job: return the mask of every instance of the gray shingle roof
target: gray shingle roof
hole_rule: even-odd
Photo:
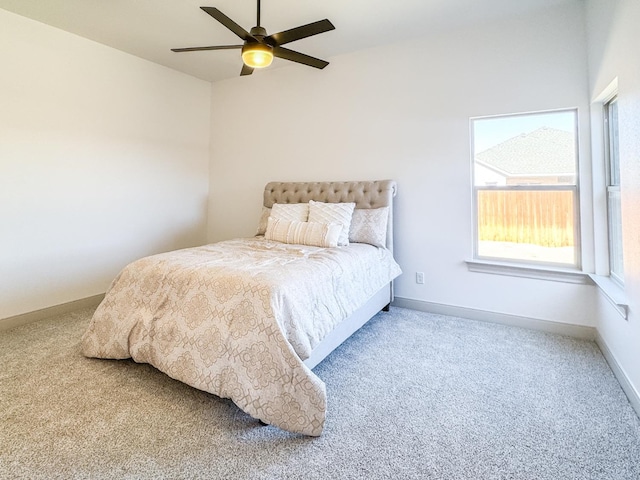
[[[518,135],[480,153],[475,156],[476,161],[502,173],[507,176],[524,175],[571,175],[576,173],[576,160],[574,135],[569,132],[548,127],[543,127],[529,133]]]

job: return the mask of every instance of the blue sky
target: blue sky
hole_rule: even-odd
[[[528,133],[544,126],[567,131],[575,133],[576,112],[572,110],[549,112],[534,114],[510,115],[509,116],[491,117],[472,119],[472,125],[474,137],[474,152],[479,153],[500,143],[508,139],[523,133]]]

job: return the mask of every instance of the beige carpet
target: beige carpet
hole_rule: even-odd
[[[84,359],[78,344],[92,312],[88,309],[0,333],[0,478],[106,478],[224,478],[245,479],[312,478],[556,479],[640,479],[640,423],[594,343],[532,331],[392,308],[389,314],[380,314],[315,370],[327,384],[329,407],[327,426],[322,438],[305,438],[260,425],[229,402],[181,384],[149,366],[127,361]]]

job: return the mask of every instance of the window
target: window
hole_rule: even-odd
[[[577,112],[573,110],[557,111],[471,119],[473,167],[475,258],[521,263],[569,267],[579,267],[579,234],[577,150]]]
[[[604,103],[604,126],[605,156],[607,175],[606,179],[607,203],[608,243],[610,276],[618,285],[623,286],[623,260],[622,237],[620,181],[618,138],[618,110],[617,95],[613,97]]]

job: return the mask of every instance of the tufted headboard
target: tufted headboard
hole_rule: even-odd
[[[328,182],[270,182],[265,187],[263,205],[268,208],[272,207],[274,203],[306,203],[310,200],[332,203],[355,202],[357,209],[367,209],[384,207],[389,206],[389,217],[387,225],[387,234],[386,245],[389,250],[393,251],[393,198],[396,194],[397,188],[396,182],[392,180],[374,181]]]

